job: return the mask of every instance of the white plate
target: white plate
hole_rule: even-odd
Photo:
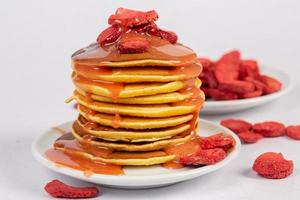
[[[263,96],[253,98],[236,100],[220,101],[209,100],[205,101],[204,107],[201,111],[201,115],[205,114],[209,115],[218,114],[222,114],[231,113],[244,110],[258,106],[269,102],[277,99],[283,96],[289,92],[291,90],[292,86],[292,81],[290,77],[285,73],[277,69],[274,69],[262,67],[261,69],[262,73],[275,78],[282,82],[282,89],[279,91],[275,93]]]
[[[172,184],[201,176],[219,169],[225,166],[237,156],[241,148],[240,140],[238,138],[233,132],[219,125],[209,121],[203,120],[199,120],[199,127],[201,127],[200,136],[208,136],[220,132],[226,133],[232,135],[236,142],[236,145],[233,151],[222,161],[214,165],[197,168],[191,168],[187,167],[180,169],[173,170],[164,168],[160,166],[142,167],[124,167],[125,175],[118,176],[110,175],[93,174],[91,177],[84,176],[83,172],[73,169],[63,167],[59,167],[45,157],[44,152],[51,147],[56,139],[62,134],[54,130],[50,130],[39,137],[32,143],[32,152],[35,158],[42,164],[50,169],[63,174],[89,182],[119,188],[135,189],[159,187],[162,186]],[[67,123],[60,126],[59,127],[65,130],[70,130],[71,123]]]

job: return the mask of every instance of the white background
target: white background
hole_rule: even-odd
[[[260,63],[286,71],[295,81],[295,86],[292,92],[284,98],[268,105],[243,112],[225,116],[203,117],[217,122],[224,117],[240,117],[254,122],[264,120],[277,120],[289,124],[300,124],[299,87],[300,81],[298,77],[300,70],[300,3],[296,0],[274,1],[268,0],[238,0],[214,1],[210,0],[134,1],[116,1],[92,0],[88,1],[62,0],[35,0],[19,1],[1,1],[0,12],[0,89],[1,93],[0,104],[1,108],[0,151],[0,199],[49,199],[48,195],[43,190],[44,184],[53,179],[58,178],[71,183],[82,185],[79,181],[56,174],[46,169],[34,160],[30,151],[30,146],[33,139],[51,127],[76,118],[76,112],[68,105],[64,104],[64,100],[72,93],[72,85],[70,79],[70,55],[77,49],[94,41],[100,31],[107,26],[107,17],[120,6],[139,9],[155,9],[160,13],[159,26],[176,31],[181,42],[191,47],[201,56],[218,57],[225,51],[237,48],[241,50],[244,58],[257,58]],[[300,142],[285,138],[265,139],[257,144],[244,146],[239,158],[223,169],[219,171],[188,182],[157,189],[132,191],[104,188],[103,195],[98,199],[203,199],[207,200],[216,199],[273,199],[300,199]],[[285,180],[268,180],[260,178],[250,170],[256,156],[265,151],[281,151],[288,158],[295,161],[295,173]]]

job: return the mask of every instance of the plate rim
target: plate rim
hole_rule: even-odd
[[[107,183],[107,185],[113,185],[117,186],[124,185],[125,181],[127,186],[136,185],[135,181],[147,180],[146,183],[140,184],[138,185],[142,186],[151,185],[151,181],[158,180],[165,180],[159,183],[167,182],[170,183],[174,183],[185,180],[191,179],[217,170],[223,167],[237,157],[241,150],[241,143],[237,135],[230,130],[223,126],[209,120],[199,119],[199,123],[205,123],[211,126],[216,126],[224,130],[224,132],[229,133],[234,139],[236,143],[233,151],[223,160],[216,164],[204,166],[205,167],[194,168],[190,170],[180,171],[172,173],[148,175],[112,175],[98,174],[94,174],[90,177],[86,177],[82,171],[70,168],[64,167],[59,167],[53,162],[49,160],[43,155],[39,152],[38,147],[39,141],[43,139],[47,135],[48,131],[46,131],[42,134],[37,137],[32,143],[31,147],[31,151],[35,159],[44,166],[49,169],[64,175],[70,176],[74,178],[79,179],[90,182],[96,182],[95,179],[99,179],[103,182]],[[118,184],[108,183],[110,181],[118,181]],[[61,126],[71,122],[67,122],[58,126]],[[178,181],[171,181],[176,180]]]

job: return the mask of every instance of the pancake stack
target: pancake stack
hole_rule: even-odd
[[[72,133],[76,141],[81,145],[80,149],[70,148],[65,144],[57,141],[55,147],[63,151],[72,151],[78,155],[94,161],[119,165],[151,165],[165,163],[175,159],[175,155],[166,153],[164,149],[171,145],[179,144],[190,140],[196,128],[200,109],[204,101],[204,95],[200,88],[201,82],[198,77],[202,70],[201,64],[197,60],[196,54],[189,48],[177,42],[177,37],[175,33],[162,30],[155,25],[156,16],[149,18],[141,24],[129,24],[128,15],[121,16],[124,12],[137,13],[133,21],[135,22],[142,19],[140,15],[153,14],[154,11],[145,12],[133,11],[125,9],[118,9],[117,13],[109,18],[118,20],[110,21],[111,26],[100,34],[98,41],[72,54],[72,79],[75,86],[75,91],[68,101],[76,100],[78,104],[77,109],[79,113],[78,119],[73,123]],[[125,24],[123,18],[127,20]]]

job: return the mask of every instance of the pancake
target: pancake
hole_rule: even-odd
[[[81,143],[85,144],[86,143],[90,145],[97,146],[103,148],[114,149],[112,150],[123,151],[135,152],[142,151],[152,151],[162,149],[167,146],[174,145],[185,142],[191,138],[191,134],[188,135],[183,137],[173,137],[169,139],[160,140],[151,142],[136,143],[116,142],[110,142],[97,139],[99,138],[89,137],[89,139],[85,139],[80,135],[82,134],[86,134],[82,128],[78,126],[73,126],[72,129],[72,133],[75,138]]]
[[[120,128],[133,129],[146,129],[161,128],[175,126],[185,123],[189,121],[193,118],[193,114],[187,114],[189,115],[184,115],[171,117],[153,118],[132,117],[122,116],[119,122],[118,123],[118,127]],[[100,113],[94,114],[89,114],[88,111],[89,111],[86,107],[79,105],[78,106],[78,110],[80,114],[90,121],[98,123],[102,125],[107,126],[113,127],[114,125],[115,115],[104,114]]]
[[[187,66],[175,67],[168,67],[170,68],[162,67],[157,67],[151,66],[141,67],[119,68],[97,67],[94,66],[76,65],[73,66],[73,70],[79,75],[89,79],[96,80],[102,80],[106,81],[127,83],[140,82],[169,82],[174,81],[185,80],[189,78],[194,78],[199,76],[202,70],[202,67],[200,63],[193,63]]]
[[[191,97],[187,94],[182,94],[178,92],[170,92],[172,93],[161,94],[146,96],[135,97],[127,98],[123,98],[113,99],[109,97],[100,96],[98,95],[90,94],[90,98],[93,100],[97,101],[114,103],[131,104],[159,104],[177,102],[185,100]],[[80,89],[76,88],[78,89],[74,91],[73,96],[68,99],[67,102],[72,100],[74,95],[78,93],[84,96],[86,95],[86,93]],[[204,98],[204,94],[202,91],[202,95]]]
[[[74,97],[80,105],[82,105],[88,108],[89,109],[99,112],[109,114],[117,114],[129,116],[142,117],[168,117],[187,114],[191,113],[195,111],[195,107],[194,105],[178,106],[170,104],[165,104],[143,105],[133,105],[110,103],[101,102],[97,101],[91,101],[83,96],[79,94],[75,94]]]
[[[67,154],[72,154],[79,157],[88,159],[89,160],[96,162],[101,162],[119,165],[134,166],[146,166],[160,164],[168,162],[174,159],[175,157],[175,155],[169,155],[161,156],[146,158],[105,158],[94,156],[88,153],[79,151],[72,150],[61,148],[57,148],[55,149],[59,150],[69,153]],[[129,156],[131,155],[129,154],[128,154]]]
[[[96,124],[96,128],[86,128],[85,124],[89,123],[87,120],[82,117],[80,117],[74,122],[74,126],[80,126],[84,131],[93,136],[98,137],[104,140],[110,141],[114,141],[137,142],[147,142],[154,141],[171,138],[172,137],[181,133],[183,133],[188,130],[189,130],[190,126],[188,123],[168,128],[164,128],[144,131],[145,130],[138,130],[120,129],[116,129],[109,127],[104,126],[100,126]]]
[[[114,99],[121,98],[125,98],[141,96],[155,95],[157,94],[174,92],[181,89],[185,87],[187,83],[184,81],[176,81],[164,83],[138,83],[126,84],[110,82],[111,83],[105,82],[93,81],[73,74],[73,82],[76,87],[86,92],[101,96],[107,97],[111,97]],[[196,85],[201,85],[200,79],[196,79],[195,82]]]
[[[142,53],[120,54],[116,45],[114,44],[107,44],[105,48],[98,44],[99,43],[94,43],[86,47],[79,50],[72,55],[72,62],[77,64],[93,66],[123,67],[140,66],[177,66],[186,64],[194,62],[197,57],[196,53],[190,48],[178,43],[173,44],[159,37],[154,36],[150,36],[146,34],[142,35],[137,33],[132,32],[130,33],[126,33],[126,37],[143,37],[148,40],[149,46],[146,52]]]

